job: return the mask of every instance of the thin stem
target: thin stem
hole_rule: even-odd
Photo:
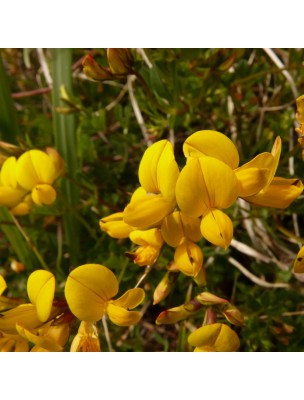
[[[262,287],[269,288],[285,288],[289,287],[289,285],[285,283],[271,283],[264,280],[260,278],[253,274],[249,271],[235,259],[231,257],[228,257],[228,261],[247,277],[249,279],[256,284]]]
[[[135,286],[135,288],[139,287],[143,281],[144,281],[151,271],[153,266],[154,265],[147,265],[145,269],[145,272],[144,273],[139,280]]]
[[[114,352],[114,350],[112,346],[109,332],[107,322],[107,318],[105,314],[102,318],[102,322],[104,330],[106,341],[108,346],[109,352]]]

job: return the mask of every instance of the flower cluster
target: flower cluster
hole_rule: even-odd
[[[53,184],[58,177],[63,174],[64,165],[62,159],[56,150],[47,147],[46,152],[38,150],[30,150],[23,153],[17,160],[15,156],[11,156],[4,161],[0,173],[0,205],[8,207],[14,215],[24,215],[29,213],[33,205],[51,205],[56,199],[56,193]]]
[[[175,160],[172,145],[166,140],[159,141],[146,150],[141,161],[138,173],[141,186],[132,195],[131,200],[122,213],[117,213],[100,220],[100,227],[111,236],[117,238],[129,237],[132,242],[140,246],[135,252],[126,254],[138,265],[149,265],[155,263],[164,242],[175,249],[174,268],[189,276],[196,277],[202,269],[203,255],[197,243],[203,237],[214,245],[227,249],[233,237],[233,222],[225,211],[233,205],[239,197],[250,203],[265,207],[285,208],[302,193],[303,185],[299,179],[287,179],[275,176],[281,150],[281,139],[277,137],[271,151],[260,154],[245,164],[239,167],[239,154],[233,142],[223,134],[215,131],[204,130],[194,133],[185,141],[183,149],[187,162],[180,172]]]
[[[147,149],[142,158],[138,173],[140,186],[133,194],[129,203],[123,211],[101,219],[99,226],[113,238],[128,238],[139,247],[134,251],[125,254],[135,263],[141,266],[153,265],[157,260],[163,245],[167,244],[175,249],[174,260],[168,267],[168,271],[154,291],[154,304],[158,303],[168,295],[180,272],[194,279],[198,285],[205,286],[206,282],[202,251],[197,243],[202,237],[214,245],[227,249],[233,237],[233,222],[226,211],[240,198],[254,205],[285,209],[302,193],[303,185],[299,179],[287,179],[275,176],[281,152],[281,139],[277,136],[271,151],[260,154],[250,161],[240,166],[237,148],[229,138],[217,131],[205,130],[194,133],[188,137],[183,146],[186,164],[180,171],[174,156],[173,147],[169,141],[163,140],[155,143]],[[233,324],[242,326],[244,321],[240,311],[225,300],[207,292],[203,292],[192,300],[182,305],[162,312],[156,320],[157,324],[174,323],[205,309],[206,315],[214,309]],[[216,322],[216,317],[209,319],[205,317],[204,326],[189,336],[189,344],[196,347],[196,351],[235,351],[239,346],[239,338],[228,326]]]
[[[115,324],[121,326],[128,326],[136,324],[141,319],[141,314],[136,311],[130,311],[143,301],[145,294],[142,288],[130,289],[119,298],[115,300],[111,299],[118,293],[118,282],[114,274],[107,267],[97,264],[87,264],[75,268],[68,276],[65,287],[65,296],[55,297],[56,284],[54,275],[50,271],[36,270],[30,275],[27,282],[27,290],[30,303],[23,303],[15,299],[0,296],[0,306],[0,310],[9,309],[0,314],[0,351],[28,351],[31,344],[31,351],[39,352],[44,351],[62,351],[70,336],[72,323],[78,318],[81,322],[78,331],[71,344],[71,351],[100,351],[100,346],[96,322],[102,319],[105,314]],[[4,278],[0,275],[0,295],[4,292],[7,286]]]

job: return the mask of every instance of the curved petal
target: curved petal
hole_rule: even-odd
[[[156,228],[155,228],[144,231],[138,230],[134,230],[134,231],[130,233],[129,237],[132,242],[138,245],[144,246],[149,245],[155,247],[160,247],[162,246],[164,241],[163,240],[160,230]]]
[[[115,324],[119,326],[129,326],[137,324],[141,318],[142,317],[140,312],[132,311],[127,311],[125,308],[119,307],[111,303],[109,303],[107,307],[107,313],[109,317],[110,320]]]
[[[12,188],[17,188],[18,184],[17,185],[16,170],[16,166],[17,162],[16,158],[12,156],[12,157],[7,158],[4,162],[1,168],[0,177],[0,181],[2,186],[8,186]]]
[[[32,304],[36,306],[38,318],[44,323],[49,317],[51,312],[54,296],[55,290],[55,277],[51,272],[43,270],[35,270],[29,277],[27,283],[27,290],[29,298]]]
[[[185,238],[189,239],[194,242],[196,242],[201,238],[200,225],[200,220],[197,218],[193,218],[181,212],[177,211],[168,215],[163,221],[161,227],[161,232],[163,237],[167,244],[173,247],[177,247]]]
[[[135,226],[141,229],[149,227],[156,226],[175,208],[175,203],[170,202],[162,197],[161,195],[147,195],[143,198],[132,201],[126,207],[123,213],[123,219],[128,225]]]
[[[51,185],[57,177],[57,174],[54,163],[51,158],[45,153],[39,150],[30,150],[21,155],[17,161],[16,172],[19,185],[28,190],[32,190],[35,186],[39,184],[44,183]]]
[[[228,352],[233,352],[237,350],[240,346],[240,342],[238,337],[236,333],[230,328],[226,325],[218,323],[206,325],[198,329],[194,332],[188,337],[188,342],[193,346],[197,347],[196,351],[205,351]]]
[[[272,169],[272,173],[270,177],[268,182],[269,184],[272,182],[273,178],[275,175],[278,165],[281,152],[281,139],[280,137],[276,137],[275,141],[272,148],[271,153],[273,155],[274,159],[274,161]]]
[[[136,228],[129,225],[123,221],[123,214],[124,213],[120,212],[119,213],[115,213],[103,218],[99,221],[100,228],[110,236],[114,238],[127,238],[132,231],[136,229]]]
[[[34,187],[32,191],[32,201],[38,205],[50,205],[54,203],[57,195],[55,190],[51,185],[45,184],[39,184]]]
[[[9,207],[13,207],[20,203],[24,197],[26,193],[24,189],[8,187],[0,187],[0,205],[1,205]]]
[[[176,266],[180,271],[186,275],[195,277],[201,269],[203,264],[203,254],[200,247],[188,240],[187,240],[181,244],[176,249],[174,257],[174,262]]]
[[[118,290],[118,282],[113,272],[104,266],[97,264],[85,264],[73,270],[68,276],[65,287],[65,296],[72,313],[81,320],[92,322],[100,320],[104,314],[107,301],[117,294]]]
[[[231,242],[233,235],[233,225],[231,220],[226,214],[219,210],[214,209],[210,212],[202,219],[201,224],[201,233],[208,241],[217,246],[223,247],[224,249],[228,248]]]
[[[4,292],[7,287],[6,281],[5,280],[1,274],[0,277],[0,296],[1,296],[3,292]]]
[[[195,133],[188,137],[185,142],[183,148],[185,157],[197,158],[203,156],[207,156],[216,158],[222,161],[233,169],[237,168],[239,161],[239,157],[238,152],[234,144],[228,137],[221,133],[216,131],[208,130],[203,130]]]
[[[304,273],[304,246],[303,246],[298,253],[295,261],[294,264],[293,268],[295,273]],[[1,290],[0,292],[1,294]]]
[[[162,193],[164,197],[168,198],[169,201],[173,201],[176,181],[178,177],[179,171],[178,166],[175,160],[172,145],[168,140],[162,140],[155,143],[146,150],[141,161],[138,174],[140,183],[145,190],[149,193]]]
[[[185,166],[181,172],[176,187],[176,197],[178,205],[184,213],[192,217],[198,217],[206,213],[212,208],[224,209],[230,207],[236,200],[238,193],[238,185],[236,177],[232,169],[223,162],[215,158],[209,157],[202,157],[194,159]]]
[[[36,307],[32,304],[22,304],[8,311],[0,313],[3,315],[0,318],[0,331],[9,334],[17,334],[16,327],[16,322],[30,329],[36,328],[42,325],[42,323],[37,314]]]
[[[270,169],[262,168],[264,169],[256,168],[248,168],[241,170],[236,170],[235,172],[238,182],[238,197],[244,197],[251,196],[258,193],[260,191],[267,185],[271,171]]]
[[[236,169],[235,168],[235,172],[239,172],[245,170],[249,168],[261,168],[272,169],[274,164],[274,157],[271,153],[267,152],[266,152],[259,154],[251,160]]]
[[[136,307],[140,304],[141,304],[145,297],[145,293],[143,289],[139,288],[132,288],[134,289],[130,289],[126,292],[119,298],[115,300],[111,301],[113,305],[124,308],[132,309]]]
[[[288,207],[303,191],[303,186],[302,182],[298,179],[288,179],[277,177],[275,177],[265,191],[263,190],[257,194],[253,196],[246,197],[245,200],[256,205],[266,207],[270,207],[284,209]]]

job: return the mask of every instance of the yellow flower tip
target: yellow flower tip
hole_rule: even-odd
[[[304,273],[304,246],[303,246],[298,253],[296,259],[294,263],[293,269],[294,273]]]
[[[209,292],[202,292],[204,293],[200,293],[196,298],[199,302],[201,304],[205,306],[220,305],[218,304],[228,303],[228,300],[221,298]]]
[[[68,276],[65,287],[65,296],[71,312],[79,319],[84,321],[93,322],[100,320],[104,315],[108,301],[118,293],[118,282],[113,272],[103,265],[95,264],[85,264],[74,269]]]
[[[31,209],[31,207],[28,203],[24,202],[22,202],[20,203],[14,207],[10,209],[13,215],[18,216],[26,215],[30,213]]]
[[[233,352],[237,351],[240,345],[239,339],[236,333],[230,328],[226,324],[216,323],[214,324],[206,325],[198,329],[189,335],[188,340],[189,344],[195,347],[194,351],[201,352]]]
[[[120,239],[129,237],[129,235],[132,231],[136,229],[136,228],[129,225],[123,221],[123,214],[124,213],[120,212],[119,213],[115,213],[103,218],[99,221],[100,228],[110,236],[114,238],[116,238]]]
[[[169,294],[177,279],[179,275],[179,272],[172,271],[168,271],[164,276],[157,286],[153,294],[153,305],[157,304],[166,298]]]
[[[32,193],[32,199],[34,203],[41,206],[42,205],[49,205],[53,204],[56,199],[56,192],[54,188],[50,185],[46,184],[38,184],[33,188]]]
[[[26,268],[24,264],[20,262],[15,259],[13,259],[10,263],[10,267],[14,272],[19,273],[23,272]]]
[[[231,220],[226,214],[219,210],[216,209],[211,211],[206,215],[202,218],[201,225],[201,232],[204,237],[210,242],[215,245],[227,249],[229,246],[233,237],[233,225]]]
[[[212,157],[222,161],[233,169],[237,168],[239,161],[239,157],[238,152],[235,146],[231,140],[225,135],[219,132],[210,130],[203,130],[195,133],[188,137],[185,142],[183,148],[185,157],[190,158],[196,158],[204,156]]]
[[[107,314],[110,320],[115,324],[119,326],[127,326],[136,325],[140,320],[142,316],[140,312],[134,311],[129,311],[126,309],[122,307],[116,305],[112,302],[110,302],[107,307]]]
[[[29,277],[27,283],[27,290],[29,298],[32,304],[34,304],[36,307],[38,318],[43,322],[47,321],[50,315],[52,307],[54,297],[55,289],[55,277],[51,272],[43,270],[35,270]]]
[[[245,323],[244,317],[240,311],[235,307],[229,303],[228,304],[224,304],[221,311],[224,316],[227,320],[229,322],[232,324],[243,327]]]
[[[6,282],[2,275],[0,275],[0,295],[2,295],[2,293],[6,290],[7,286]]]
[[[95,322],[90,322],[82,321],[78,330],[78,332],[73,340],[70,348],[70,352],[101,352],[100,343],[97,328]]]
[[[188,276],[196,277],[199,273],[203,265],[203,254],[199,246],[198,246],[189,240],[185,240],[183,243],[176,248],[174,256],[174,263],[177,268],[183,273]]]

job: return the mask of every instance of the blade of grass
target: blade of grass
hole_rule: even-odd
[[[56,108],[64,105],[60,98],[60,88],[63,84],[68,92],[72,94],[72,64],[71,49],[52,49],[52,56],[53,94],[53,116],[55,143],[57,149],[65,161],[67,174],[71,178],[75,180],[78,169],[77,156],[77,145],[74,116],[72,115],[64,115],[59,113]],[[79,224],[75,214],[77,206],[79,203],[79,190],[69,179],[64,179],[62,183],[62,193],[65,200],[66,209],[63,216],[64,224],[64,233],[66,238],[71,266],[77,266],[79,250]]]
[[[11,95],[11,93],[2,60],[1,56],[0,58],[0,113],[0,128],[1,140],[14,144],[18,143],[17,142],[17,136],[19,133],[19,129],[17,121],[17,116],[16,112]]]

